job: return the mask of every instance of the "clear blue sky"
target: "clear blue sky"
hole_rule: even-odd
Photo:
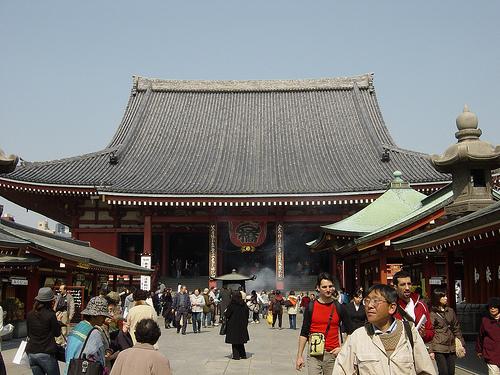
[[[374,72],[377,95],[387,125],[396,142],[402,147],[429,153],[441,153],[454,141],[455,119],[466,102],[478,116],[484,139],[494,144],[500,144],[500,1],[449,0],[432,2],[318,0],[312,1],[277,0],[227,1],[208,0],[188,1],[11,1],[0,1],[0,148],[31,161],[51,160],[98,150],[108,143],[120,121],[129,95],[132,75],[169,79],[291,79],[345,76]],[[0,203],[21,222],[34,226],[38,219],[0,198]]]

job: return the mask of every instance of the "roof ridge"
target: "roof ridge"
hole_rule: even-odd
[[[389,151],[393,151],[403,153],[410,155],[421,156],[426,157],[426,156],[430,158],[430,154],[429,154],[422,152],[406,149],[398,146],[390,145],[384,143],[382,146],[384,149],[388,149]]]
[[[77,244],[83,246],[90,247],[90,242],[59,236],[55,234],[39,230],[39,229],[24,225],[19,223],[13,222],[8,220],[0,219],[0,223],[6,227],[10,227],[14,229],[25,231],[33,234],[40,235],[46,237],[63,241],[70,243]],[[7,230],[10,235],[19,238],[17,235],[11,233]]]
[[[116,151],[118,147],[114,147],[106,148],[101,150],[85,154],[68,157],[60,159],[51,160],[45,161],[38,161],[34,162],[21,159],[20,166],[31,166],[48,165],[61,164],[66,162],[70,162],[76,160],[86,159],[99,156],[108,154]]]
[[[355,83],[360,88],[373,90],[373,81],[374,73],[367,73],[365,74],[347,77],[339,77],[312,79],[270,80],[171,80],[150,78],[139,76],[133,76],[133,91],[145,91],[149,89],[153,91],[188,91],[211,92],[251,92],[274,91],[308,91],[341,90],[352,89]]]

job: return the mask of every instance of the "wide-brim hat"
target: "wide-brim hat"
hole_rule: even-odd
[[[38,294],[34,299],[40,302],[49,302],[55,299],[55,296],[53,290],[49,287],[42,287],[41,289],[40,287]]]
[[[86,307],[82,312],[81,310],[81,315],[98,316],[103,316],[111,318],[112,316],[109,314],[108,309],[108,304],[105,298],[98,296],[99,297],[95,297],[91,298]]]
[[[107,296],[109,298],[115,302],[118,303],[121,301],[119,293],[115,291],[112,291],[108,293]]]

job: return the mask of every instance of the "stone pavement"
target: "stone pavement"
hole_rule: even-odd
[[[219,335],[219,327],[203,329],[200,334],[193,334],[192,326],[188,326],[187,335],[176,334],[176,329],[166,330],[162,328],[162,335],[159,341],[160,350],[169,358],[173,372],[177,375],[238,375],[263,374],[270,375],[307,374],[307,368],[299,372],[294,369],[299,330],[282,329],[284,330],[272,329],[263,321],[259,324],[249,324],[250,341],[246,345],[248,359],[237,361],[230,359],[231,346],[224,343],[224,337]],[[11,364],[16,351],[15,347],[19,340],[4,343],[2,352],[7,368],[7,375],[27,375],[32,373],[29,369]],[[283,314],[284,327],[288,327],[288,316]],[[457,369],[456,375],[472,374]],[[297,321],[299,328],[302,321],[300,314]],[[163,322],[160,317],[160,325],[163,326]]]

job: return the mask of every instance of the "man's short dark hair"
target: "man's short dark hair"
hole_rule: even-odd
[[[396,303],[397,301],[398,296],[396,291],[394,288],[384,284],[374,284],[368,289],[367,294],[368,296],[371,292],[375,292],[379,294],[385,298],[389,304]]]
[[[411,278],[411,275],[406,271],[402,270],[393,275],[393,285],[397,286],[398,284],[398,280],[404,278]]]
[[[133,292],[133,300],[136,301],[145,300],[147,299],[149,295],[147,291],[140,289],[138,289]]]
[[[319,287],[321,284],[322,279],[323,280],[327,280],[332,282],[333,285],[334,283],[333,277],[328,273],[326,272],[322,272],[319,275],[318,274],[316,286]]]
[[[158,325],[154,320],[150,319],[141,319],[137,324],[135,330],[135,335],[137,342],[143,343],[147,343],[152,345],[156,344],[156,343],[161,335],[161,331]]]

